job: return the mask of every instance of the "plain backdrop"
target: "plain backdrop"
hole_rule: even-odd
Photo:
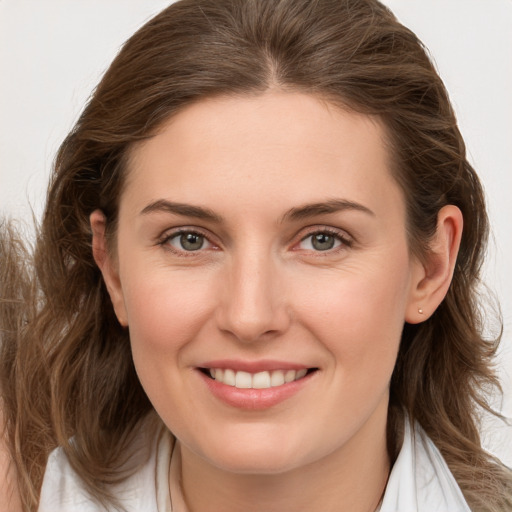
[[[140,26],[170,2],[161,0],[0,0],[0,214],[31,221],[33,213],[37,217],[41,214],[48,177],[56,150],[76,120],[87,98],[123,42]],[[495,404],[508,418],[512,417],[512,228],[512,67],[512,0],[385,0],[400,20],[418,34],[429,49],[450,93],[469,152],[470,159],[479,173],[486,191],[493,233],[486,270],[486,279],[501,301],[504,324],[503,341],[497,364],[505,392],[503,399],[495,397]],[[484,422],[483,435],[486,446],[512,467],[512,428],[494,420]]]

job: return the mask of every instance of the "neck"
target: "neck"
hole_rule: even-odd
[[[261,512],[281,512],[286,509],[301,512],[316,510],[324,512],[375,512],[383,495],[390,469],[390,463],[386,445],[386,414],[378,414],[371,417],[353,437],[339,449],[312,463],[278,474],[241,474],[225,471],[214,466],[182,446],[182,489],[189,512],[210,512],[215,509],[227,512]]]

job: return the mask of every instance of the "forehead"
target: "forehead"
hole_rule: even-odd
[[[130,157],[127,182],[121,203],[140,206],[159,197],[194,203],[221,199],[218,207],[228,208],[227,201],[249,208],[274,201],[299,204],[341,195],[352,201],[363,202],[376,200],[390,192],[389,200],[402,202],[401,193],[391,175],[385,129],[379,119],[339,108],[311,95],[285,92],[269,92],[256,96],[233,96],[203,100],[189,106],[166,122],[155,136],[133,148]]]

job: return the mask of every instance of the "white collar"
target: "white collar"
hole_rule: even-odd
[[[458,485],[438,449],[417,423],[412,431],[408,418],[406,418],[403,444],[398,457],[392,469],[387,485],[380,512],[471,512]]]

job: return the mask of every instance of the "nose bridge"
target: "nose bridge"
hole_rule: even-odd
[[[254,247],[249,247],[235,253],[231,259],[227,279],[219,314],[220,322],[219,327],[223,330],[231,332],[238,340],[247,342],[254,341],[265,335],[276,334],[285,330],[289,321],[286,309],[286,299],[281,285],[277,257],[272,254],[271,250]]]

